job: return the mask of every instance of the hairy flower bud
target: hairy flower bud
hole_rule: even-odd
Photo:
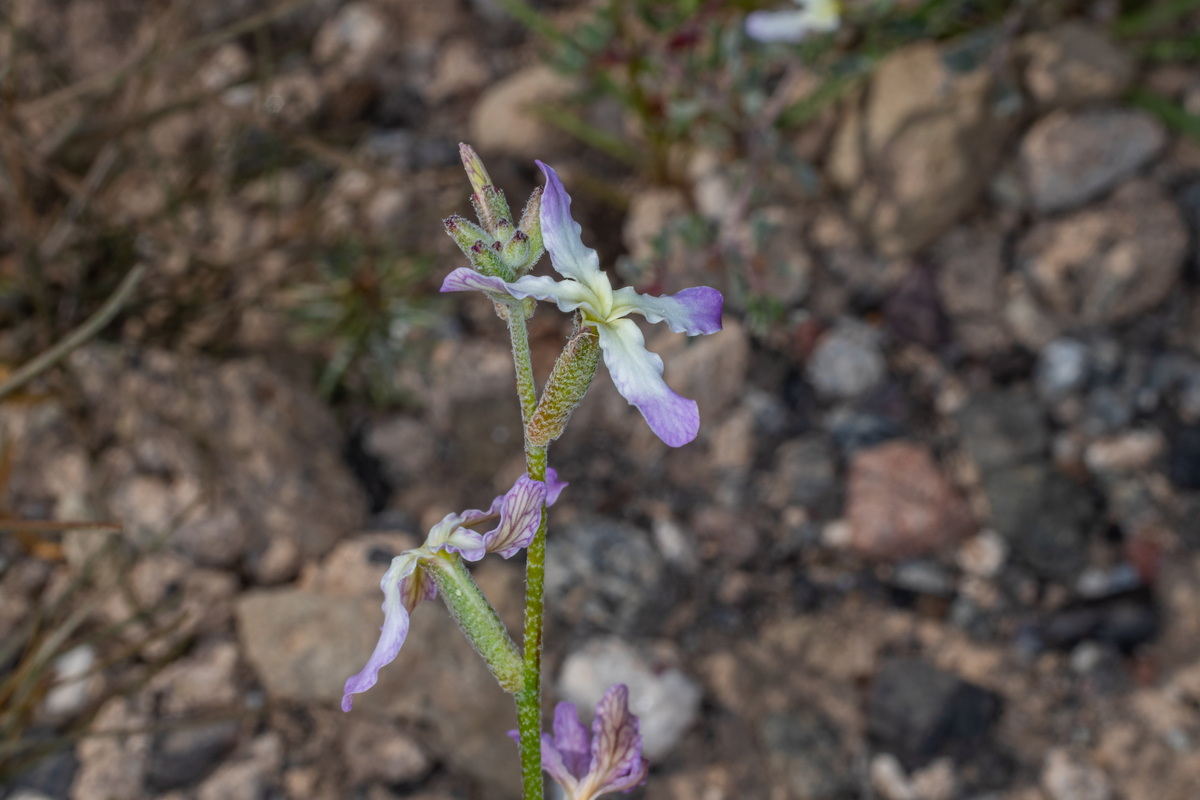
[[[460,143],[460,156],[472,187],[472,203],[484,228],[496,238],[500,223],[511,219],[511,214],[503,192],[495,187],[480,158],[470,146]]]
[[[447,233],[455,242],[459,248],[468,258],[472,258],[472,246],[477,242],[488,238],[488,234],[478,225],[460,216],[454,215],[442,221]]]
[[[535,412],[526,429],[526,440],[531,446],[544,447],[561,435],[571,414],[586,394],[598,365],[600,351],[598,334],[592,327],[581,326],[576,329],[554,366]]]

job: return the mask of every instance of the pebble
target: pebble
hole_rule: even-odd
[[[832,800],[853,795],[855,783],[848,765],[849,761],[835,725],[821,714],[810,710],[771,713],[762,724],[761,735],[776,785],[787,787],[789,797],[811,800]]]
[[[625,684],[629,689],[631,711],[639,717],[645,755],[652,762],[660,760],[673,751],[689,728],[696,722],[700,708],[701,690],[697,683],[677,668],[661,666],[647,659],[633,646],[620,639],[611,637],[593,639],[568,654],[562,665],[557,689],[564,701],[575,703],[582,717],[586,718],[607,689],[616,684]]]
[[[1048,30],[1030,33],[1018,43],[1018,51],[1025,60],[1025,86],[1036,101],[1044,107],[1062,106],[1118,99],[1134,76],[1134,65],[1129,55],[1100,30],[1083,22],[1073,20]]]
[[[1051,402],[1079,389],[1083,386],[1088,376],[1088,348],[1082,341],[1066,337],[1062,337],[1049,343],[1039,351],[1035,372],[1035,382],[1040,396],[1045,400]]]
[[[853,399],[870,391],[880,384],[886,375],[886,363],[879,347],[878,333],[857,323],[841,323],[822,336],[808,362],[807,373],[809,380],[820,395],[831,400]]]
[[[1048,213],[1077,208],[1133,174],[1157,155],[1166,144],[1166,132],[1155,118],[1143,111],[1104,108],[1079,111],[1055,111],[1032,125],[1021,144],[1019,155],[1031,202],[1037,212]]]
[[[987,748],[1004,702],[1000,695],[970,683],[919,660],[903,658],[892,658],[883,662],[873,681],[868,701],[867,726],[869,739],[881,750],[894,755],[906,769],[922,768],[941,755],[964,759]]]
[[[1108,780],[1102,771],[1092,765],[1075,759],[1065,749],[1054,749],[1048,755],[1044,764],[1041,777],[1041,785],[1052,800],[1111,800],[1113,793]]]

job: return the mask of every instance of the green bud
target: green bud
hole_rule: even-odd
[[[513,272],[502,259],[500,251],[501,247],[498,242],[494,242],[489,246],[482,240],[477,240],[470,247],[467,255],[475,269],[482,274],[493,277],[498,277],[511,282],[514,278]]]
[[[472,248],[475,243],[490,237],[481,227],[458,215],[454,215],[442,221],[445,229],[460,249],[468,258],[472,258]]]
[[[518,277],[529,271],[539,260],[544,250],[540,219],[541,200],[543,188],[539,186],[534,189],[524,209],[518,225],[518,230],[524,232],[528,239],[529,250],[526,264],[518,266],[514,264]]]
[[[525,265],[530,253],[529,238],[522,230],[518,229],[507,242],[503,245],[502,256],[505,262],[516,271]]]
[[[571,414],[585,396],[596,370],[600,355],[600,350],[597,332],[590,327],[582,326],[577,327],[553,368],[535,412],[528,424],[526,431],[526,442],[533,447],[545,447],[561,435]]]
[[[478,217],[484,228],[496,238],[496,232],[500,221],[510,219],[511,214],[503,192],[496,188],[481,160],[474,150],[468,145],[460,143],[460,156],[472,187],[472,203]]]

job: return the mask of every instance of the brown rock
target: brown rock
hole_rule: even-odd
[[[1147,181],[1134,181],[1122,187],[1104,204],[1066,217],[1037,224],[1017,245],[1017,261],[1033,291],[1030,300],[1044,307],[1060,327],[1117,323],[1147,311],[1166,299],[1176,286],[1189,238],[1177,207],[1158,186]]]
[[[847,113],[835,138],[830,159],[830,175],[834,182],[850,194],[851,214],[872,235],[879,250],[888,255],[908,255],[929,243],[966,211],[982,189],[999,158],[1002,143],[1017,122],[1016,114],[1000,109],[995,101],[993,71],[985,66],[965,74],[949,69],[937,45],[922,42],[891,54],[876,70],[862,109]]]
[[[1166,134],[1160,123],[1146,112],[1121,109],[1091,109],[1077,112],[1057,111],[1036,122],[1024,137],[1020,150],[1020,164],[1033,208],[1042,212],[1052,212],[1077,207],[1094,198],[1131,175],[1156,156],[1166,144]]]
[[[485,153],[492,152],[532,159],[536,157],[545,158],[553,143],[561,136],[552,125],[538,118],[533,110],[534,106],[551,104],[563,98],[573,90],[574,85],[571,80],[542,65],[535,65],[512,74],[495,83],[481,96],[472,113],[469,126],[471,142],[476,149]]]
[[[927,449],[912,442],[894,441],[857,453],[850,464],[847,486],[847,517],[851,527],[851,546],[867,557],[886,559],[910,558],[952,546],[969,534],[973,525],[969,511],[964,501],[943,475]]]
[[[1103,32],[1079,21],[1071,21],[1049,30],[1032,32],[1018,43],[1018,54],[1025,59],[1024,80],[1029,94],[1043,106],[1075,105],[1087,102],[1117,99],[1133,79],[1133,63],[1129,56],[1112,42]]]

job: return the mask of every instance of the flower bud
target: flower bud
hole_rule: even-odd
[[[495,187],[480,158],[470,146],[460,143],[460,156],[473,190],[472,203],[483,226],[495,238],[500,221],[511,219],[511,213],[503,193]]]
[[[534,447],[544,447],[561,435],[573,411],[585,396],[596,370],[600,356],[599,339],[597,332],[590,327],[583,326],[576,329],[554,366],[535,412],[526,429],[526,441]]]
[[[468,258],[472,258],[472,246],[477,242],[488,238],[488,234],[479,226],[460,216],[455,215],[443,220],[443,224],[448,234],[455,242],[460,249]]]
[[[529,271],[537,262],[544,251],[540,217],[542,195],[543,191],[542,187],[536,187],[532,193],[524,209],[518,225],[518,230],[523,232],[528,238],[528,255],[525,265],[518,265],[510,261],[519,277]]]

